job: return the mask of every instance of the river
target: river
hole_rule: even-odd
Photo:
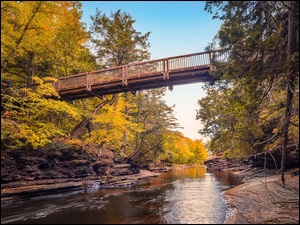
[[[222,195],[223,191],[237,184],[239,180],[227,172],[222,172],[212,173],[206,172],[205,168],[200,166],[195,166],[191,167],[178,167],[166,172],[144,184],[136,187],[129,187],[118,189],[98,189],[75,193],[65,193],[29,199],[25,201],[10,205],[1,206],[1,224],[17,223],[20,224],[220,224],[224,223],[232,211],[226,204],[224,197]]]

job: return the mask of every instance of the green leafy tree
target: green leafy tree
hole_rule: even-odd
[[[145,59],[149,59],[150,54],[147,49],[150,45],[148,42],[150,31],[143,35],[134,28],[133,25],[135,22],[130,14],[125,12],[121,12],[121,10],[117,10],[116,12],[112,12],[109,17],[104,13],[103,13],[96,8],[96,15],[91,16],[92,22],[92,26],[90,27],[92,35],[92,41],[95,45],[97,57],[100,63],[107,67],[118,66],[127,64],[138,61],[141,61]]]
[[[206,86],[207,96],[197,102],[201,107],[201,109],[197,111],[197,119],[201,120],[204,126],[200,133],[211,137],[210,151],[214,153],[223,153],[229,157],[240,158],[248,155],[254,153],[253,144],[260,139],[260,134],[257,128],[258,124],[258,118],[254,116],[256,112],[253,107],[253,102],[255,99],[253,92],[249,91],[249,86],[244,84],[238,88],[232,87],[228,88],[226,83],[222,82],[221,84],[217,83],[214,87]]]
[[[285,153],[287,149],[288,140],[295,141],[290,139],[298,135],[288,133],[296,129],[290,129],[290,125],[298,125],[290,122],[298,120],[299,115],[296,111],[298,105],[295,98],[295,93],[298,93],[299,53],[299,17],[299,3],[295,1],[280,2],[260,1],[207,1],[205,8],[207,11],[214,14],[213,18],[218,18],[224,21],[222,26],[217,36],[221,47],[225,47],[230,49],[230,53],[229,64],[224,67],[223,74],[223,79],[228,79],[232,81],[231,87],[227,86],[225,89],[232,88],[238,90],[247,90],[241,95],[250,96],[252,91],[255,95],[250,102],[246,101],[241,107],[249,112],[252,111],[250,115],[258,120],[258,127],[264,122],[272,123],[266,120],[264,109],[269,107],[270,102],[274,105],[273,95],[284,94],[287,100],[279,102],[276,108],[280,109],[285,108],[284,112],[275,119],[278,120],[276,134],[269,140],[264,140],[253,144],[252,148],[257,144],[265,144],[262,146],[267,146],[270,141],[282,143],[282,159],[281,163],[282,177],[282,181],[284,184]],[[220,139],[223,134],[217,132],[214,136],[215,140]],[[234,96],[231,94],[223,97],[223,101]],[[246,117],[238,117],[236,124]],[[244,120],[244,123],[251,124],[251,120]],[[203,112],[199,117],[205,119]],[[256,137],[256,132],[250,134]],[[225,111],[222,109],[220,115]],[[225,129],[229,129],[228,125]],[[253,141],[257,141],[254,137]]]

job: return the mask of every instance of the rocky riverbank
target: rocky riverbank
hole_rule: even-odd
[[[227,199],[229,204],[233,207],[234,213],[227,221],[228,224],[299,224],[299,168],[289,168],[285,176],[285,186],[283,186],[280,180],[280,174],[273,168],[265,169],[259,166],[254,162],[230,160],[222,157],[212,157],[205,162],[208,169],[212,171],[230,171],[241,179],[241,184],[224,192],[224,195]]]
[[[168,167],[151,164],[145,165],[140,165],[121,162],[115,159],[113,152],[103,147],[99,148],[92,146],[66,145],[64,142],[57,142],[35,150],[29,149],[7,150],[1,150],[1,204],[6,204],[32,197],[65,192],[81,191],[98,188],[115,188],[125,186],[137,185],[144,182],[153,177],[159,176],[160,172],[168,170]]]

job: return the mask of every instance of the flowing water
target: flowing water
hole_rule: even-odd
[[[237,178],[226,172],[210,173],[206,172],[205,168],[200,166],[192,166],[194,167],[175,168],[157,177],[152,179],[146,184],[135,187],[130,187],[119,189],[97,189],[86,192],[68,193],[29,199],[25,201],[5,206],[1,206],[1,224],[7,223],[30,224],[129,224],[219,224],[224,223],[232,211],[226,204],[222,192],[238,183]]]

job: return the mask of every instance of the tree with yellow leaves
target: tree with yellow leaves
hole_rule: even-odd
[[[54,81],[54,78],[47,78],[41,79],[34,77],[35,82],[39,84],[39,85],[35,91],[29,88],[23,88],[19,90],[13,89],[11,94],[3,96],[3,106],[4,110],[1,115],[1,146],[12,148],[16,148],[24,146],[28,146],[35,149],[48,143],[51,143],[53,138],[58,137],[68,137],[74,121],[79,120],[80,116],[79,110],[72,105],[64,101],[59,100],[60,97],[54,89],[50,81]]]
[[[95,60],[85,45],[89,37],[85,29],[84,25],[81,21],[80,3],[75,1],[1,1],[1,73],[4,78],[11,81],[14,87],[26,86],[32,83],[32,77],[36,76],[41,78],[46,76],[53,77],[60,77],[74,74],[75,73],[83,72],[95,69]]]

